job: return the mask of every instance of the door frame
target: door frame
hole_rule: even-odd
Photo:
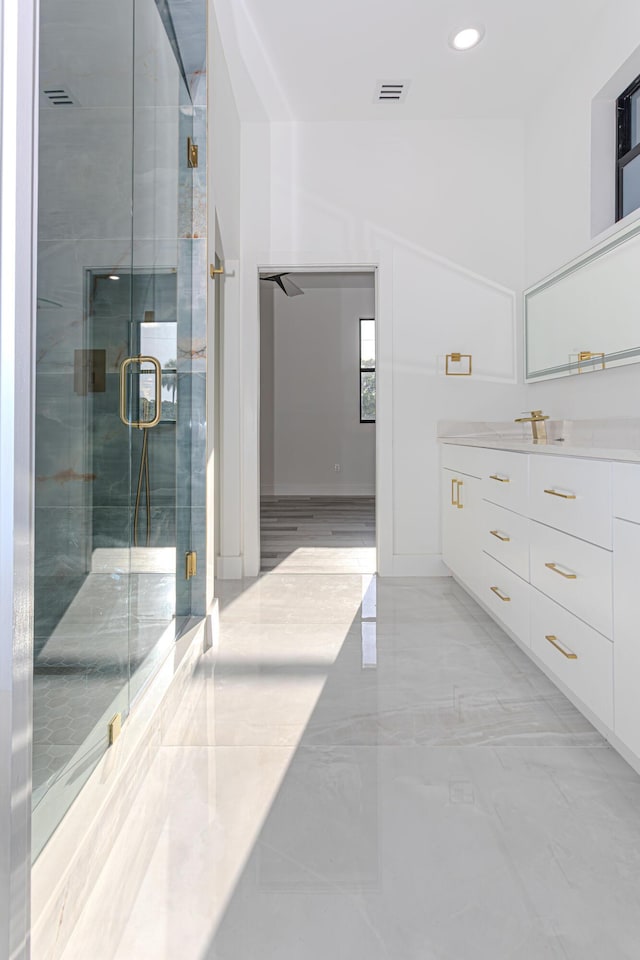
[[[241,520],[243,535],[243,573],[246,578],[258,576],[260,568],[260,322],[259,291],[260,275],[269,272],[338,273],[372,273],[374,278],[377,362],[376,369],[376,466],[375,489],[376,535],[376,570],[383,575],[391,571],[392,541],[391,519],[392,513],[391,436],[391,352],[390,331],[385,323],[383,273],[379,259],[365,259],[347,262],[260,261],[257,265],[254,291],[257,309],[257,327],[251,337],[245,336],[245,375],[247,379],[244,392],[242,513]]]

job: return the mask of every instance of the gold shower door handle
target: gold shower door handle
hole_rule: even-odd
[[[161,421],[161,403],[162,381],[161,364],[157,358],[150,356],[140,355],[126,358],[120,363],[120,419],[125,426],[141,429],[148,429],[154,427]],[[129,420],[126,413],[127,397],[127,371],[130,365],[137,364],[141,365],[148,362],[154,367],[155,379],[155,414],[152,420],[146,421],[137,421]]]

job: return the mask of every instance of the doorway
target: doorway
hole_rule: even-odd
[[[377,568],[376,545],[376,287],[374,270],[316,271],[290,269],[284,272],[260,271],[260,573],[374,573]]]

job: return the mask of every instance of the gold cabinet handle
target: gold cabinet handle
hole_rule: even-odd
[[[578,658],[576,654],[572,652],[569,652],[562,647],[559,643],[555,635],[545,635],[545,639],[551,644],[568,659],[573,660],[577,660]]]
[[[458,509],[464,509],[464,504],[460,502],[460,488],[464,485],[463,481],[457,480],[457,492],[456,505]]]
[[[120,402],[119,413],[121,421],[125,426],[146,429],[154,427],[160,422],[161,414],[162,374],[159,360],[151,356],[140,355],[126,358],[120,363]],[[142,363],[149,363],[153,365],[155,374],[155,414],[152,420],[146,421],[130,421],[126,416],[127,386],[127,369],[134,364],[142,365]]]
[[[490,479],[503,483],[508,483],[510,482],[510,478],[506,477],[502,477],[497,475],[490,475]]]
[[[498,539],[502,542],[510,542],[511,538],[507,536],[503,536],[498,530],[491,530],[489,533]]]
[[[552,562],[553,563],[545,563],[545,567],[549,569],[558,574],[566,579],[575,580],[577,579],[577,575],[574,573],[566,573],[559,568],[557,564]]]
[[[490,590],[496,594],[501,601],[506,602],[510,602],[511,598],[502,594],[501,590],[496,586],[490,586]]]
[[[455,478],[451,480],[451,506],[457,506],[457,502],[455,494],[455,486],[458,481]]]
[[[576,500],[576,494],[570,494],[562,493],[552,489],[545,489],[544,492],[546,494],[551,495],[567,500]]]

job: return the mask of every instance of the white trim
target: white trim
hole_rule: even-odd
[[[223,580],[231,580],[242,579],[244,574],[243,556],[237,555],[235,556],[218,556],[216,559],[216,577]]]
[[[392,566],[390,576],[397,577],[416,577],[427,578],[451,576],[450,572],[443,562],[440,555],[430,555],[393,555],[392,560]]]
[[[0,493],[0,747],[0,897],[0,955],[15,960],[26,960],[29,954],[32,703],[32,666],[33,446],[34,332],[37,184],[37,161],[36,100],[38,60],[37,42],[38,0],[0,0],[1,69],[0,100],[0,207],[2,214],[0,241]]]
[[[391,316],[391,283],[388,290],[381,283],[380,276],[383,260],[366,252],[348,261],[337,262],[330,256],[315,256],[308,258],[294,255],[290,259],[280,254],[267,259],[258,258],[255,272],[255,288],[257,327],[247,327],[254,318],[243,308],[243,321],[248,325],[243,331],[244,366],[243,371],[243,394],[244,406],[242,417],[244,440],[242,449],[243,469],[241,525],[242,532],[243,576],[258,576],[260,569],[260,399],[259,282],[261,273],[272,272],[339,273],[370,272],[374,275],[377,348],[376,384],[376,534],[377,570],[384,575],[392,575],[391,547],[392,539],[393,509],[391,478],[392,474],[392,365],[390,320]],[[392,277],[390,256],[385,262],[385,276]],[[386,298],[383,303],[380,292],[385,291]]]

